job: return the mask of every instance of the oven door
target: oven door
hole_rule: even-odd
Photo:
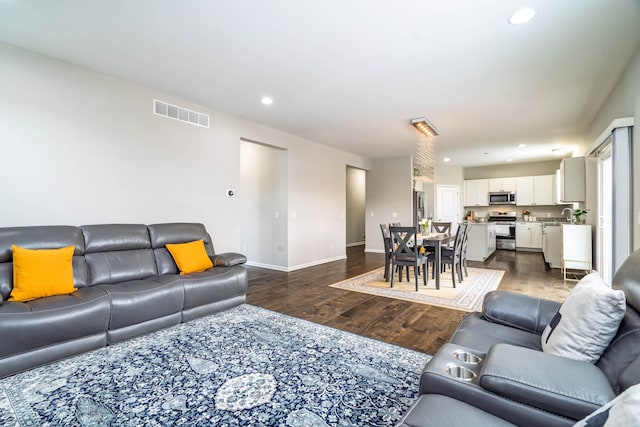
[[[515,250],[515,225],[511,224],[504,224],[496,223],[495,227],[496,239],[496,248],[498,249]]]

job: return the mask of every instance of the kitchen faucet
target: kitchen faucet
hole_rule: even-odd
[[[563,215],[566,210],[569,210],[569,216],[567,217],[567,221],[570,222],[572,222],[572,220],[571,216],[573,211],[572,208],[567,207],[562,210],[561,215]]]

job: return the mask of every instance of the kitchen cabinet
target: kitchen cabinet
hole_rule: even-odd
[[[584,157],[573,157],[566,158],[561,161],[559,172],[559,198],[562,203],[577,202],[584,202],[586,199],[586,180],[585,161]]]
[[[562,269],[565,280],[574,280],[567,277],[567,270],[580,270],[587,273],[592,271],[592,231],[590,225],[567,224],[562,224]]]
[[[516,177],[511,177],[509,178],[493,178],[488,180],[488,192],[516,192]]]
[[[542,250],[542,224],[538,222],[524,222],[516,224],[516,248],[523,249]]]
[[[495,252],[496,248],[495,223],[473,223],[468,226],[470,226],[467,248],[467,259],[471,261],[484,261]]]
[[[465,202],[464,206],[488,206],[488,179],[479,179],[475,180],[464,180],[465,197],[464,198]]]
[[[561,224],[555,225],[544,225],[542,229],[543,247],[543,254],[545,262],[548,263],[551,268],[561,268],[562,231]]]
[[[551,205],[555,204],[554,198],[555,190],[555,175],[543,175],[539,176],[534,176],[516,177],[516,204],[520,206]]]

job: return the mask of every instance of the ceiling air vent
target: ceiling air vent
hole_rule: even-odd
[[[194,125],[202,127],[209,128],[210,119],[208,115],[200,113],[161,101],[154,99],[153,112],[157,115],[177,120]]]

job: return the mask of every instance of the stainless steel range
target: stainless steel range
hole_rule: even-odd
[[[517,216],[515,211],[502,212],[498,211],[491,211],[489,217],[489,221],[495,223],[496,243],[496,248],[498,249],[515,250],[516,246],[515,237],[516,239],[516,222]]]

